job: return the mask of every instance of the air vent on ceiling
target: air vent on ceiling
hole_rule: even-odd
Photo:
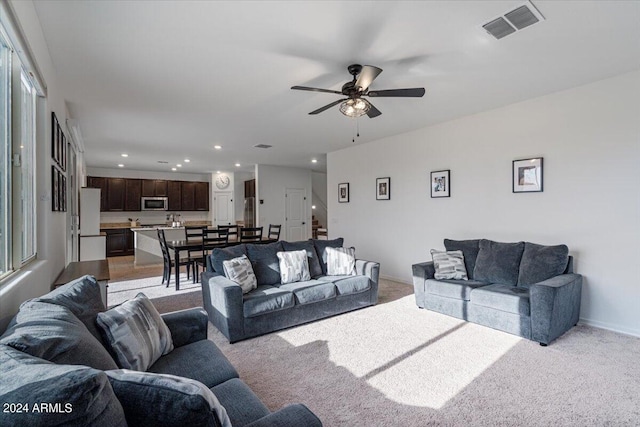
[[[267,149],[272,147],[272,145],[264,144],[258,144],[253,146],[256,148]]]
[[[493,35],[496,39],[500,39],[519,30],[521,30],[529,26],[545,19],[533,4],[530,1],[515,9],[510,11],[499,17],[483,25],[483,27],[489,34]]]
[[[157,161],[157,163],[163,164],[167,164],[170,162],[166,161]]]

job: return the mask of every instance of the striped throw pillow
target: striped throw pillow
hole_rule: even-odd
[[[352,247],[348,248],[340,247],[338,248],[326,247],[327,261],[327,275],[331,276],[350,275],[355,275],[355,248]]]
[[[431,253],[435,269],[435,273],[434,277],[439,280],[444,279],[468,280],[467,272],[465,266],[463,254],[462,250],[450,251],[445,251],[431,250]]]
[[[279,260],[281,283],[284,284],[303,281],[307,281],[311,279],[309,268],[307,250],[299,250],[297,251],[289,251],[277,252],[277,256]]]
[[[250,261],[245,255],[229,260],[223,261],[223,266],[226,277],[240,286],[243,293],[247,293],[257,288],[257,280]]]

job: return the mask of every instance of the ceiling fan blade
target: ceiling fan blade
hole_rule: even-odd
[[[425,88],[409,88],[405,89],[400,89],[384,90],[370,91],[365,95],[372,97],[420,97],[424,96],[425,92]]]
[[[294,86],[290,88],[293,90],[299,90],[310,91],[328,93],[338,94],[342,94],[342,92],[333,90],[324,89],[316,88],[301,86]]]
[[[344,101],[348,99],[348,98],[344,99],[341,99],[329,104],[322,107],[309,113],[311,115],[319,114],[320,113],[334,106],[339,104]]]
[[[370,118],[374,118],[379,116],[382,114],[371,102],[367,101],[370,106],[370,108],[368,112],[367,111],[367,116]]]
[[[358,75],[356,82],[356,86],[360,86],[364,92],[383,70],[377,67],[368,65],[364,65],[361,71]]]

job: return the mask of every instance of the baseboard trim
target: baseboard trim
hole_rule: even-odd
[[[592,320],[590,319],[580,318],[578,323],[585,325],[598,328],[603,329],[622,334],[640,338],[640,331],[636,330],[621,328],[617,325],[612,325],[608,323],[599,321]]]
[[[380,278],[383,279],[392,281],[404,284],[413,286],[413,283],[404,279],[399,278],[386,275],[379,275]]]

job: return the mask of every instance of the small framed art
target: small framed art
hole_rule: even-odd
[[[382,178],[376,178],[376,200],[390,200],[390,177],[386,177]]]
[[[532,192],[543,192],[543,157],[539,157],[534,158],[514,160],[512,163],[512,167],[513,193]]]
[[[341,183],[339,184],[338,185],[338,202],[341,203],[348,203],[349,201],[349,183]]]
[[[451,185],[450,180],[450,170],[443,170],[439,171],[435,171],[431,172],[431,197],[433,198],[450,197],[450,189]]]

